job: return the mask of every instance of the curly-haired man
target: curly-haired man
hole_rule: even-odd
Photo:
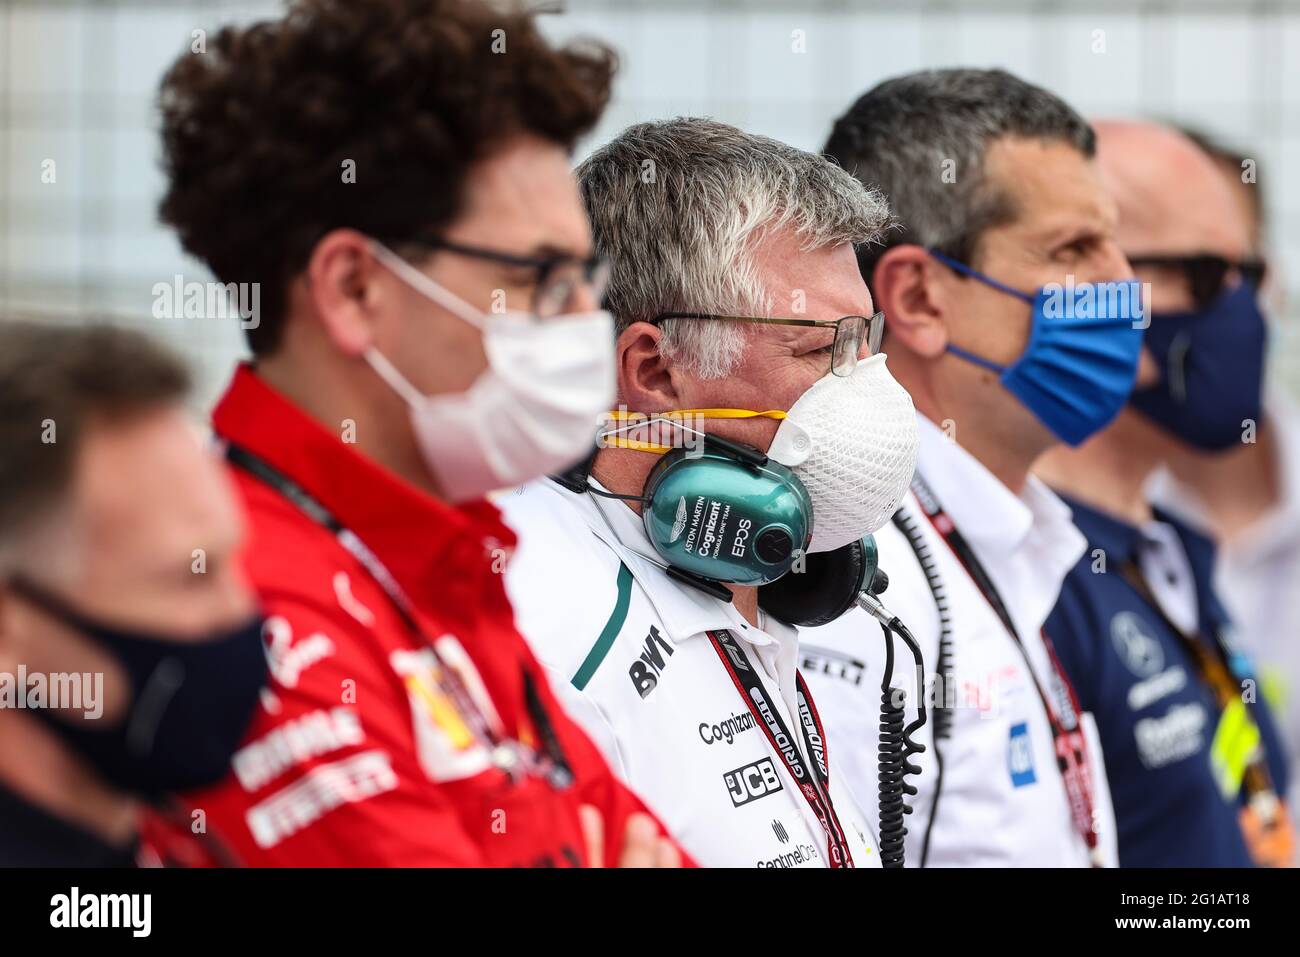
[[[295,0],[284,18],[218,33],[204,53],[184,56],[165,77],[161,96],[165,166],[171,182],[161,215],[223,282],[259,283],[261,313],[247,324],[254,362],[239,369],[213,417],[252,520],[247,565],[269,615],[265,636],[274,680],[226,783],[190,799],[247,863],[400,865],[671,864],[678,853],[555,701],[540,667],[515,629],[500,572],[515,540],[483,493],[566,465],[583,454],[612,392],[612,323],[599,308],[601,273],[568,159],[574,140],[596,122],[608,98],[614,57],[602,46],[556,48],[542,39],[530,15],[463,0]]]

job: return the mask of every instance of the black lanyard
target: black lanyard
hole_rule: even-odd
[[[406,627],[427,647],[435,662],[435,677],[440,689],[451,701],[468,728],[487,749],[494,766],[514,780],[524,773],[544,778],[555,788],[564,789],[572,783],[573,775],[563,754],[556,734],[528,672],[524,668],[525,702],[547,755],[543,756],[515,739],[500,734],[475,700],[458,672],[444,662],[431,638],[415,617],[412,602],[390,571],[362,540],[296,482],[253,453],[233,443],[226,444],[225,456],[231,464],[276,490],[311,520],[332,533],[341,546],[358,561],[384,592]]]
[[[814,705],[801,675],[795,674],[800,723],[806,750],[813,760],[813,767],[807,766],[796,742],[761,682],[743,648],[730,632],[724,629],[706,633],[751,713],[815,814],[827,837],[828,860],[832,868],[854,867],[850,848],[829,795],[829,770],[824,733]]]
[[[1080,710],[1074,690],[1058,660],[1048,634],[1042,632],[1051,670],[1051,698],[1043,689],[1013,620],[990,576],[951,518],[947,515],[929,487],[918,472],[913,477],[912,489],[923,511],[1001,622],[1021,654],[1031,681],[1041,701],[1049,721],[1058,768],[1065,788],[1074,825],[1088,847],[1093,866],[1100,866],[1101,861],[1095,817],[1092,780],[1087,746],[1079,718]]]

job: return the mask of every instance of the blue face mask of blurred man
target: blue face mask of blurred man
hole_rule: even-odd
[[[1243,281],[1200,311],[1154,314],[1145,340],[1161,371],[1161,381],[1154,386],[1133,392],[1132,407],[1173,435],[1204,451],[1221,451],[1242,441],[1243,430],[1260,421],[1267,332],[1255,288]]]
[[[1032,326],[1024,353],[1011,366],[1003,366],[949,343],[950,353],[999,374],[1002,384],[1060,440],[1075,447],[1113,421],[1128,399],[1136,377],[1143,336],[1141,286],[1136,280],[1097,284],[1083,283],[1040,288],[1034,297],[1003,284],[947,256],[931,251],[932,256],[955,270],[1031,304]]]

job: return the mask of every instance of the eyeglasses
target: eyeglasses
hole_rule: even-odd
[[[531,304],[533,313],[540,318],[550,318],[571,312],[583,311],[578,295],[584,290],[589,292],[593,301],[599,304],[603,298],[610,272],[608,261],[598,255],[586,258],[563,255],[540,257],[528,256],[463,244],[436,238],[417,241],[416,245],[451,252],[456,254],[536,270]]]
[[[883,336],[884,324],[884,312],[878,312],[871,316],[848,316],[835,320],[816,320],[770,317],[751,317],[684,312],[668,312],[658,314],[649,321],[658,327],[663,321],[681,319],[722,321],[760,324],[831,328],[835,330],[831,351],[831,370],[836,376],[846,377],[852,374],[856,366],[864,343],[868,346],[868,355],[878,354]]]
[[[1146,255],[1139,254],[1126,257],[1133,267],[1157,267],[1178,269],[1182,271],[1197,309],[1204,309],[1222,294],[1229,275],[1234,272],[1244,281],[1258,289],[1266,274],[1266,264],[1262,260],[1255,258],[1232,260],[1212,254],[1204,254],[1183,256],[1154,254]]]

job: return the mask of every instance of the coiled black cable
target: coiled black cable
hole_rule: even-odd
[[[923,690],[918,701],[918,718],[905,727],[906,699],[904,690],[891,686],[893,679],[893,635],[897,634],[909,647],[916,662],[917,688],[923,688],[924,669],[920,649],[910,633],[896,616],[887,623],[881,622],[886,645],[886,661],[882,676],[878,763],[878,835],[882,864],[885,868],[902,868],[905,861],[905,816],[913,812],[906,799],[917,794],[917,789],[906,781],[907,775],[920,773],[920,768],[908,760],[912,755],[925,751],[925,746],[916,742],[912,736],[927,720]]]
[[[911,810],[904,800],[909,788],[905,781],[904,709],[893,705],[896,689],[882,690],[881,716],[879,730],[879,841],[882,866],[886,868],[899,868],[904,866],[904,840],[907,830],[903,819]]]
[[[892,518],[893,523],[905,537],[923,572],[935,603],[939,621],[939,640],[935,676],[937,693],[934,697],[934,727],[933,731],[935,772],[934,791],[922,846],[920,867],[926,867],[932,831],[942,793],[944,772],[943,749],[938,742],[951,738],[956,691],[953,663],[953,627],[945,589],[932,552],[915,519],[904,510],[900,508]]]

